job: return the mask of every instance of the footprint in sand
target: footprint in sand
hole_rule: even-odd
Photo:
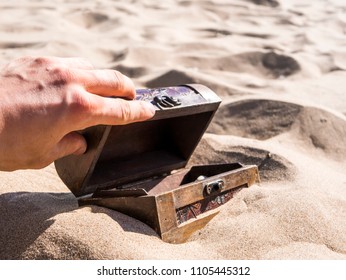
[[[108,20],[109,20],[109,16],[103,13],[95,12],[87,10],[85,11],[78,10],[73,12],[66,16],[67,20],[68,19],[72,22],[84,28],[91,28],[99,24]]]
[[[281,4],[278,1],[274,0],[246,0],[253,3],[257,5],[262,5],[272,7],[277,7]]]
[[[275,77],[288,76],[293,74],[299,71],[300,70],[300,66],[296,60],[289,56],[276,54],[275,52],[270,52],[263,55],[262,60],[263,66],[267,68],[273,75]]]

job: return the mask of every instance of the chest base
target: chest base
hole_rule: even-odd
[[[177,171],[172,174],[159,176],[129,183],[125,185],[97,191],[91,197],[79,199],[79,206],[90,205],[96,205],[112,209],[128,215],[137,219],[147,224],[156,231],[163,241],[171,243],[184,243],[196,231],[204,227],[219,211],[220,206],[232,200],[235,194],[243,188],[249,187],[256,182],[259,182],[259,176],[257,166],[251,165],[244,166],[238,163],[224,164],[197,166]]]

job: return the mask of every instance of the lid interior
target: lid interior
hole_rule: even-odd
[[[151,121],[140,123],[135,123],[124,126],[113,126],[104,145],[103,149],[89,178],[87,185],[99,185],[112,187],[116,184],[126,183],[156,175],[161,175],[175,169],[184,167],[194,150],[214,113],[214,110],[201,113]]]

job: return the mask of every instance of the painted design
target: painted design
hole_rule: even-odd
[[[155,97],[166,96],[172,97],[175,98],[193,95],[196,95],[196,92],[192,89],[188,87],[184,86],[179,86],[175,87],[158,88],[150,89],[138,89],[136,92],[136,100],[138,100],[149,101],[149,102],[153,101]]]
[[[182,207],[183,208],[176,209],[177,220],[178,224],[181,224],[191,219],[195,218],[195,219],[200,215],[204,213],[213,209],[215,209],[229,201],[240,189],[241,188],[237,188],[235,189],[229,190],[220,194],[216,196],[211,196],[207,197],[203,200],[197,202],[193,204]]]

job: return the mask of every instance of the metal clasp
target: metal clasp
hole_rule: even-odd
[[[163,96],[155,96],[153,100],[154,104],[159,108],[162,109],[166,108],[170,108],[181,105],[181,103],[179,99],[165,95],[161,95]]]
[[[211,182],[205,184],[204,187],[205,193],[208,195],[212,195],[210,194],[221,192],[221,191],[224,187],[224,181],[222,179],[218,179],[218,180]]]

